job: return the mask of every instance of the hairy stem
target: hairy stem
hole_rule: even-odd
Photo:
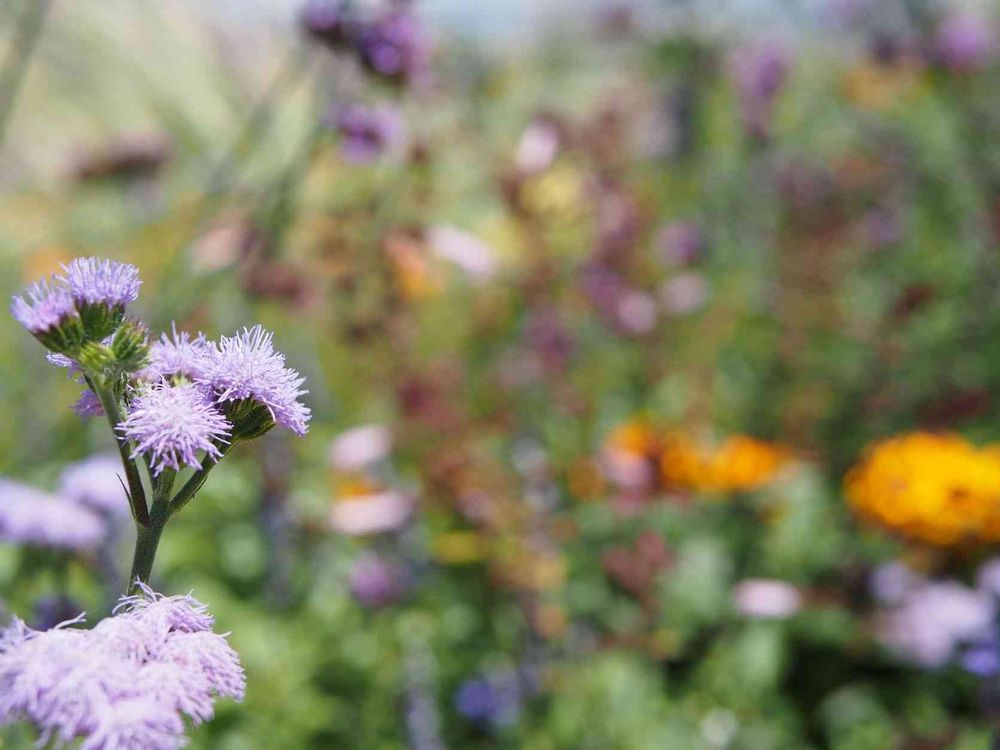
[[[228,452],[233,444],[228,444],[220,447],[220,456],[215,460],[207,456],[203,459],[200,467],[186,482],[169,503],[171,514],[179,511],[190,501],[203,485],[209,473],[215,466]]]
[[[132,459],[128,440],[118,432],[117,427],[122,420],[118,400],[114,393],[112,388],[104,384],[98,385],[88,377],[88,382],[98,397],[110,425],[123,465],[127,481],[129,501],[134,519],[141,529],[149,527],[151,522],[141,478],[136,462]]]
[[[128,585],[130,592],[136,587],[137,582],[148,583],[162,533],[172,513],[169,498],[175,475],[172,470],[167,469],[154,481],[153,494],[153,503],[148,526],[140,526],[137,530],[136,543]]]

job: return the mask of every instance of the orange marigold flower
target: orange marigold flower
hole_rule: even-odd
[[[672,487],[709,492],[729,492],[757,490],[768,484],[787,463],[791,452],[782,445],[742,435],[733,436],[724,441],[714,452],[706,450],[681,433],[670,433],[664,438],[660,464],[661,474],[665,484]]]
[[[912,539],[938,546],[950,546],[965,542],[985,542],[1000,541],[1000,454],[993,448],[978,448],[959,436],[915,433],[891,438],[870,446],[861,461],[848,474],[845,480],[845,493],[850,506],[862,517]]]

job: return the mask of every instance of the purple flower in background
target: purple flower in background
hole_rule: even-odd
[[[427,244],[433,254],[454,264],[472,280],[479,283],[487,281],[497,273],[499,263],[494,249],[477,237],[467,232],[449,226],[440,225],[429,227],[427,231]]]
[[[361,61],[370,71],[390,79],[414,79],[423,74],[429,62],[430,47],[426,31],[415,15],[404,8],[395,7],[363,23],[358,30],[356,42]]]
[[[79,317],[74,305],[73,299],[68,290],[61,284],[42,280],[34,283],[27,288],[24,296],[13,297],[10,309],[13,317],[30,332],[36,335],[48,333],[61,326],[69,319]]]
[[[137,376],[142,379],[154,382],[177,375],[193,380],[201,375],[207,358],[212,354],[213,345],[200,333],[194,338],[187,332],[178,332],[175,324],[169,337],[165,332],[161,338],[150,346],[148,364]]]
[[[402,116],[396,108],[387,104],[368,105],[353,103],[354,104],[335,105],[328,116],[329,122],[341,135],[341,150],[347,160],[356,163],[367,163],[375,160],[397,147],[402,141],[404,133],[404,125]]]
[[[78,417],[84,418],[104,416],[104,411],[99,399],[89,388],[82,392],[80,396],[71,408]]]
[[[82,609],[77,602],[63,595],[48,595],[39,599],[34,606],[34,628],[44,630],[55,627],[60,623],[74,619]]]
[[[658,257],[668,263],[682,265],[688,265],[698,262],[703,257],[706,247],[705,239],[700,226],[696,222],[682,220],[666,223],[659,231],[654,240],[654,248]]]
[[[673,315],[681,315],[695,312],[707,303],[709,291],[707,282],[703,275],[693,272],[681,273],[665,282],[660,289],[660,299],[666,311]]]
[[[351,593],[358,602],[367,608],[379,608],[393,603],[403,594],[406,587],[403,572],[398,565],[375,553],[368,552],[360,556],[353,564],[350,572],[349,585]]]
[[[106,529],[102,519],[91,510],[75,502],[8,480],[0,479],[0,540],[12,543],[72,551],[82,551],[94,549],[104,540]]]
[[[887,613],[882,624],[881,636],[887,644],[903,656],[920,665],[931,668],[942,666],[955,656],[959,646],[964,643],[982,642],[990,637],[996,618],[996,601],[990,594],[969,588],[955,581],[924,582],[911,589],[897,606]]]
[[[124,436],[135,443],[133,458],[143,455],[147,456],[154,474],[158,474],[168,467],[178,471],[183,463],[194,468],[201,465],[198,453],[203,451],[207,459],[218,459],[222,455],[216,443],[228,441],[232,427],[203,388],[193,383],[186,383],[175,386],[162,382],[141,390],[132,403],[129,414],[117,428]]]
[[[206,360],[204,372],[198,381],[213,390],[218,404],[239,406],[240,402],[252,403],[266,409],[274,423],[300,435],[307,433],[311,412],[298,398],[308,392],[301,388],[304,380],[295,370],[285,367],[285,356],[273,349],[272,334],[258,325],[232,337],[222,337]]]
[[[94,510],[113,515],[128,515],[129,507],[122,481],[122,465],[120,459],[113,455],[95,455],[66,467],[60,476],[59,493],[66,498],[80,503]]]
[[[802,596],[796,587],[784,581],[773,579],[748,578],[738,583],[732,590],[732,599],[735,609],[742,615],[749,618],[782,620],[793,616],[802,608]]]
[[[333,48],[338,48],[347,44],[350,40],[353,19],[345,3],[338,0],[311,0],[303,8],[300,17],[302,28],[315,39]]]
[[[945,17],[938,27],[935,35],[934,46],[936,56],[944,66],[956,72],[969,72],[987,66],[995,56],[998,47],[996,30],[987,19],[977,13],[968,11],[956,11]]]
[[[72,297],[78,305],[106,305],[110,307],[122,307],[137,299],[141,283],[138,270],[134,265],[93,257],[75,259],[67,265],[63,265],[64,274],[62,278],[67,286]]]
[[[79,739],[86,750],[175,750],[186,745],[184,718],[196,725],[213,717],[216,697],[243,698],[245,679],[239,658],[223,636],[212,633],[213,620],[202,604],[190,597],[165,597],[142,585],[140,595],[124,598],[114,614],[89,631],[69,626],[81,623],[82,617],[43,631],[29,629],[18,619],[0,633],[0,723],[28,720],[40,731],[40,742],[62,749]]]
[[[745,45],[737,50],[732,65],[733,76],[739,93],[741,116],[745,128],[750,135],[757,138],[765,138],[770,129],[774,101],[785,83],[790,65],[789,58],[785,50],[775,43],[765,42]]]
[[[959,662],[964,670],[980,677],[987,678],[1000,673],[1000,645],[994,641],[975,644],[964,650],[960,657]]]
[[[458,712],[472,721],[486,726],[495,727],[509,726],[516,722],[520,713],[521,693],[516,672],[512,670],[503,670],[491,675],[467,680],[460,686],[455,696],[455,705]]]

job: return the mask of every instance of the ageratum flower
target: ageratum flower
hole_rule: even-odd
[[[327,117],[330,125],[337,130],[341,138],[340,144],[343,155],[349,162],[361,164],[374,161],[400,144],[404,133],[404,123],[399,111],[392,106],[384,104],[369,106],[361,104],[335,105]]]
[[[129,513],[129,506],[123,485],[122,463],[116,455],[94,455],[66,467],[60,476],[59,489],[60,495],[99,512],[113,515]]]
[[[52,495],[10,480],[0,479],[0,541],[70,551],[82,551],[94,549],[103,541],[106,531],[105,525],[97,514],[81,504],[59,496]]]
[[[175,376],[180,376],[192,381],[202,375],[206,358],[211,355],[213,345],[200,333],[194,338],[187,332],[178,332],[174,324],[171,335],[162,334],[160,340],[153,343],[149,350],[149,360],[147,366],[137,374],[140,379],[155,382]]]
[[[196,380],[212,390],[218,403],[223,407],[234,426],[233,433],[237,439],[247,439],[259,436],[276,424],[302,436],[307,432],[311,412],[298,398],[308,392],[301,387],[305,380],[296,371],[285,366],[285,356],[273,349],[272,334],[258,325],[232,337],[223,336],[207,358],[202,376]]]
[[[90,630],[70,627],[82,623],[82,616],[45,631],[34,631],[17,619],[0,634],[0,722],[29,721],[40,731],[39,743],[62,749],[79,740],[81,750],[173,750],[185,746],[185,718],[197,725],[213,717],[215,698],[228,697],[240,701],[244,696],[245,679],[239,658],[224,636],[212,632],[214,621],[204,605],[189,596],[165,597],[140,584],[140,594],[122,599],[114,614]]]
[[[199,452],[203,452],[205,458],[215,460],[221,457],[218,443],[227,443],[233,427],[214,404],[205,389],[193,383],[184,383],[177,385],[163,382],[144,388],[133,401],[128,415],[117,427],[118,431],[136,444],[132,457],[146,456],[154,475],[168,468],[179,470],[182,464],[194,467],[200,467]]]
[[[98,416],[104,416],[103,406],[97,396],[89,388],[83,391],[78,399],[74,404],[72,408],[75,414],[82,418],[86,418]]]
[[[349,43],[352,29],[353,18],[345,3],[338,0],[310,0],[301,11],[300,22],[304,31],[318,41],[334,49],[341,48]]]
[[[44,345],[58,354],[76,353],[83,341],[83,327],[72,297],[66,287],[57,281],[41,280],[29,286],[26,290],[24,296],[14,296],[10,308],[12,316]]]
[[[66,285],[84,324],[84,328],[90,338],[100,340],[111,334],[122,321],[126,305],[137,299],[141,283],[137,267],[131,265],[93,257],[75,259],[63,267],[64,275],[60,278]]]
[[[396,7],[362,24],[356,35],[356,45],[363,65],[372,72],[391,80],[411,80],[423,74],[428,66],[430,48],[426,31],[412,12]]]

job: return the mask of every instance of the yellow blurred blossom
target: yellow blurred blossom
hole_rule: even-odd
[[[912,433],[891,438],[870,446],[862,460],[848,474],[845,480],[845,491],[849,504],[861,516],[912,539],[940,546],[948,546],[966,542],[1000,542],[1000,455],[996,448],[978,448],[957,435],[939,435],[927,433]]]
[[[841,88],[845,98],[860,109],[872,111],[884,111],[894,107],[917,90],[921,80],[919,66],[904,61],[895,64],[885,65],[866,63],[854,68],[843,76]]]
[[[444,564],[466,564],[481,561],[486,556],[487,546],[485,541],[481,534],[473,531],[453,531],[440,534],[433,540],[432,547],[433,555],[436,560]]]
[[[757,490],[771,482],[790,459],[790,451],[785,446],[743,435],[731,436],[714,450],[707,450],[682,433],[672,432],[663,438],[660,465],[662,478],[668,486],[707,492],[732,492]]]

